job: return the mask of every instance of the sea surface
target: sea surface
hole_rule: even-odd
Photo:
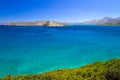
[[[59,69],[66,68],[76,68],[98,61],[104,61],[109,60],[115,58],[120,58],[120,26],[105,26],[85,25],[81,25],[79,26],[75,26],[55,27],[43,27],[37,26],[39,27],[26,26],[22,27],[18,26],[0,26],[0,78],[9,74],[16,75],[37,74]]]

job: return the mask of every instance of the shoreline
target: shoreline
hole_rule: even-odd
[[[96,79],[100,77],[101,78],[101,76],[104,77],[102,76],[106,77],[107,74],[107,77],[109,73],[107,73],[101,72],[104,71],[108,72],[106,71],[111,67],[108,65],[113,64],[110,66],[114,66],[112,67],[116,69],[119,67],[113,67],[116,66],[120,66],[120,58],[115,58],[110,60],[104,61],[100,62],[102,61],[91,63],[93,64],[88,64],[79,68],[74,68],[70,69],[68,68],[56,70],[48,72],[47,72],[40,74],[32,74],[28,75],[30,74],[25,75],[11,76],[13,75],[9,74],[7,76],[0,78],[2,80],[9,80],[7,79],[12,80],[21,79],[34,80],[32,79],[36,80],[34,79],[44,80],[42,79],[47,80],[51,80],[49,79],[54,80],[52,79],[58,80],[67,79],[68,77],[69,76],[69,78],[74,79],[79,79],[81,75],[81,78],[81,79],[85,79],[85,76],[82,76],[83,74],[87,74],[86,75],[86,78],[90,79],[92,75],[96,75],[97,76],[90,80]],[[94,71],[95,68],[97,70],[96,74],[93,73]],[[109,70],[113,72],[113,74],[116,74],[116,72],[111,70]],[[91,76],[87,76],[88,73],[92,74]],[[120,78],[120,76],[116,75],[116,77]],[[119,69],[117,73],[120,73],[120,71]],[[113,77],[111,78],[114,78],[114,75],[112,75]],[[79,71],[79,75],[78,77],[78,73]],[[102,73],[102,75],[100,75],[98,74],[101,74]],[[102,79],[102,80],[106,80],[104,79]],[[72,73],[72,76],[70,76],[71,75]],[[89,70],[91,71],[88,71]],[[74,78],[75,77],[77,78]]]

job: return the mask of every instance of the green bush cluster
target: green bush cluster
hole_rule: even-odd
[[[58,70],[50,72],[45,73],[43,74],[29,75],[25,76],[23,75],[19,76],[15,76],[9,75],[5,77],[0,79],[1,80],[120,80],[120,59],[112,59],[112,60],[105,62],[97,62],[93,64],[87,65],[83,67],[79,68],[71,69],[66,69]]]

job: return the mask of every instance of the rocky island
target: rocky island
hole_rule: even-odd
[[[10,22],[5,25],[12,26],[62,26],[67,25],[67,23],[63,23],[54,21],[50,21],[44,20],[46,21],[42,21],[30,22]]]

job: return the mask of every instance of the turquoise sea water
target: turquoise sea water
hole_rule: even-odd
[[[88,64],[98,61],[103,61],[108,60],[114,58],[120,58],[120,27],[118,26],[92,26],[86,25],[88,26],[80,25],[82,26],[57,27],[59,28],[50,27],[52,28],[46,27],[17,27],[4,26],[0,26],[0,77],[2,77],[8,74],[17,75],[28,74],[32,74],[41,73],[58,69],[65,68],[75,68]]]

